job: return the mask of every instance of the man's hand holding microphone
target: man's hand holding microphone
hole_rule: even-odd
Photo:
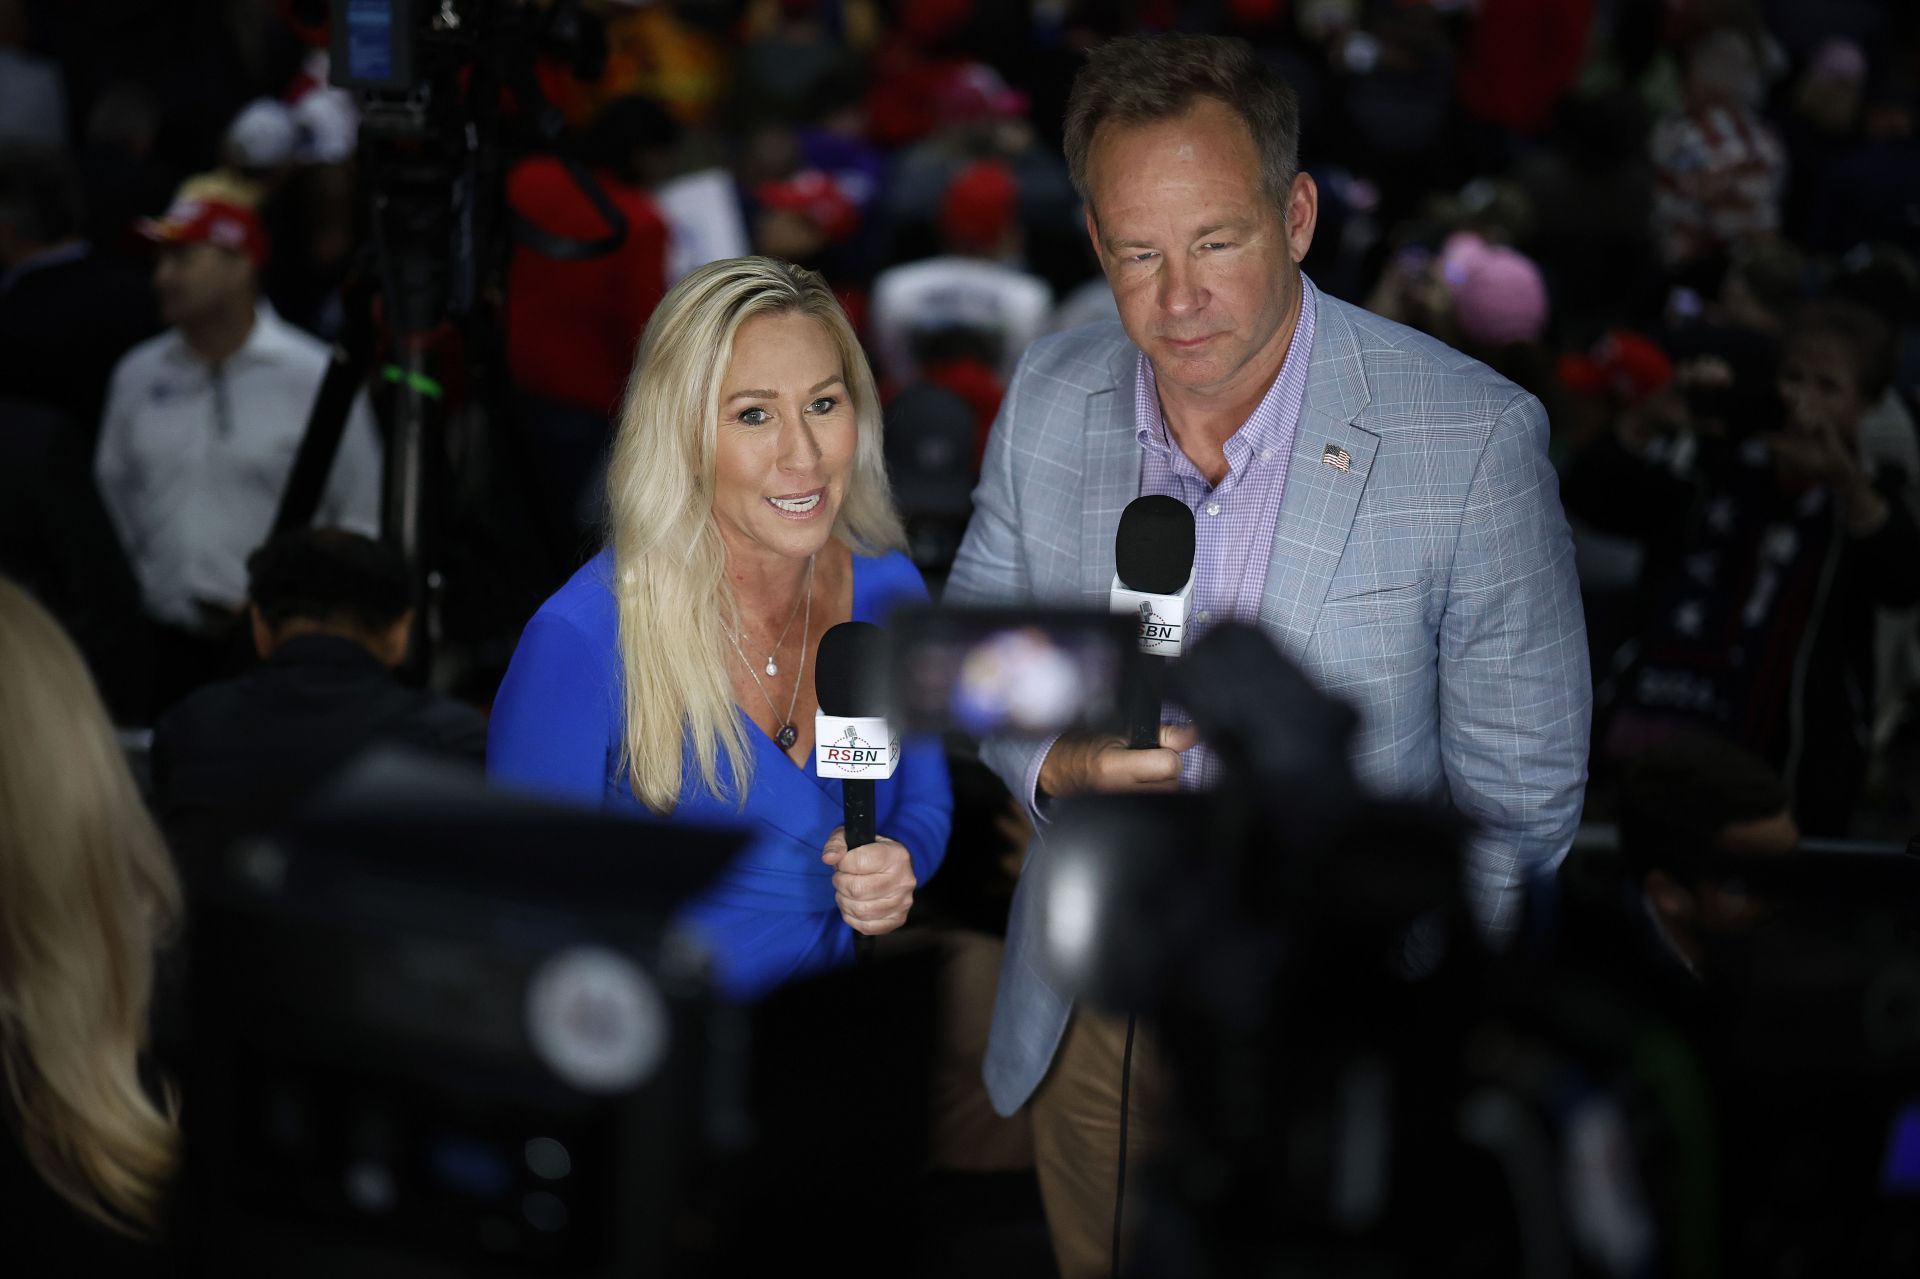
[[[1057,799],[1082,792],[1172,792],[1178,788],[1182,754],[1199,741],[1192,726],[1160,724],[1165,662],[1182,652],[1191,603],[1195,537],[1194,515],[1185,504],[1170,496],[1150,495],[1134,499],[1123,512],[1116,538],[1116,574],[1110,596],[1113,612],[1140,616],[1141,670],[1127,697],[1129,728],[1126,735],[1067,734],[1052,743],[1037,777],[1039,794]]]

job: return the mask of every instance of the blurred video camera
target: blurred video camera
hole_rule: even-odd
[[[1749,891],[1774,903],[1773,924],[1733,946],[1722,984],[1702,984],[1675,961],[1649,974],[1620,939],[1653,941],[1638,891],[1564,900],[1533,890],[1520,941],[1505,955],[1488,950],[1463,901],[1467,824],[1443,806],[1387,801],[1364,791],[1349,765],[1354,712],[1321,692],[1257,630],[1227,625],[1202,636],[1168,672],[1168,692],[1219,759],[1225,781],[1208,794],[1077,797],[1054,802],[1021,888],[1040,895],[1047,961],[1059,986],[1084,1004],[1137,1016],[1151,1029],[1168,1077],[1131,1271],[1140,1275],[1783,1275],[1814,1270],[1887,1276],[1911,1271],[1920,1240],[1920,864],[1845,867],[1811,858],[1740,872]],[[1074,729],[1117,732],[1136,629],[1131,619],[1039,612],[934,612],[896,616],[889,676],[907,727],[1038,736]],[[1576,958],[1555,948],[1585,910],[1605,915],[1612,949]]]
[[[374,1279],[675,1276],[684,1279],[771,1272],[790,1261],[792,1242],[818,1230],[819,1197],[795,1187],[856,1185],[877,1219],[864,1238],[892,1256],[905,1256],[906,1205],[919,1174],[939,995],[931,956],[906,954],[790,987],[748,1009],[712,994],[703,947],[677,923],[680,905],[708,884],[745,840],[739,833],[583,811],[489,789],[482,778],[444,764],[393,754],[368,756],[299,819],[269,839],[235,847],[197,892],[189,942],[182,1273]],[[850,1144],[836,1099],[857,1094],[868,1137]]]
[[[552,141],[564,125],[535,76],[535,57],[548,56],[584,81],[598,76],[606,58],[605,28],[575,0],[329,0],[330,81],[353,93],[361,115],[361,161],[373,199],[373,236],[392,324],[404,333],[425,333],[450,315],[464,316],[474,309],[487,273],[498,268],[505,240],[504,170],[523,142]]]
[[[355,92],[370,126],[385,132],[417,133],[439,120],[434,111],[448,98],[460,99],[461,80],[476,69],[498,73],[513,63],[528,62],[536,52],[552,55],[582,79],[597,77],[607,55],[604,27],[575,0],[328,0],[332,82]]]
[[[715,875],[741,841],[729,833],[653,828],[488,792],[460,771],[397,756],[372,758],[308,819],[274,839],[236,847],[205,887],[191,932],[188,1186],[198,1274],[631,1274],[675,1253],[674,1217],[687,1210],[688,1168],[740,1101],[715,1050],[732,1032],[705,992],[700,952],[669,924],[672,908]]]
[[[577,80],[597,80],[607,56],[603,21],[576,0],[293,0],[311,25],[324,16],[330,40],[329,82],[351,93],[361,117],[356,158],[367,232],[347,281],[342,344],[327,384],[338,389],[308,435],[338,440],[355,389],[368,382],[386,436],[382,534],[406,553],[414,568],[420,606],[407,672],[424,682],[436,645],[475,645],[484,653],[503,645],[545,591],[518,519],[521,438],[508,428],[512,398],[499,304],[513,244],[539,230],[513,212],[506,199],[507,171],[526,151],[556,148],[566,121],[546,97],[536,65],[569,67]],[[587,242],[547,234],[543,250],[585,258],[617,251],[628,233],[624,216],[571,156],[567,166],[606,224],[606,234]]]

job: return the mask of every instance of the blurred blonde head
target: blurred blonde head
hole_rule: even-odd
[[[744,802],[753,760],[729,684],[724,626],[734,624],[735,610],[726,576],[726,554],[712,516],[720,391],[740,325],[758,316],[804,314],[820,322],[839,351],[859,430],[853,465],[832,533],[859,554],[875,554],[905,544],[893,504],[883,461],[879,401],[864,353],[836,299],[816,273],[772,258],[750,257],[713,262],[690,273],[670,290],[648,324],[625,398],[609,469],[608,503],[624,682],[626,762],[635,795],[656,813],[672,812],[682,787],[683,754],[690,743],[702,784],[720,794],[719,758],[727,757],[736,802]]]
[[[137,1062],[146,1038],[156,944],[179,915],[180,891],[168,854],[141,801],[100,698],[79,656],[53,619],[19,587],[0,577],[0,848],[0,1080],[28,1158],[46,1182],[83,1212],[121,1232],[140,1236],[151,1230],[178,1156],[178,1133],[171,1116],[155,1106],[140,1084]]]

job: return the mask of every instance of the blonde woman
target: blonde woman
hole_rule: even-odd
[[[178,1159],[178,1134],[170,1113],[143,1087],[139,1068],[148,1028],[155,945],[179,914],[180,893],[170,860],[127,769],[103,705],[80,657],[52,618],[17,585],[0,577],[0,892],[0,1215],[0,1268],[19,1273],[130,1273],[156,1256],[147,1242],[159,1232],[162,1202]]]
[[[840,784],[813,776],[813,657],[822,633],[845,620],[880,621],[895,603],[927,598],[918,572],[898,549],[904,539],[882,466],[879,406],[866,360],[838,303],[814,273],[769,258],[709,263],[670,290],[648,325],[617,430],[609,473],[610,545],[541,608],[526,628],[495,703],[488,742],[492,776],[591,804],[700,824],[749,824],[757,835],[750,849],[689,913],[709,936],[722,989],[750,999],[794,977],[840,964],[852,955],[853,932],[881,935],[904,923],[915,886],[933,872],[945,848],[953,801],[938,745],[908,743],[894,777],[876,787],[877,842],[848,851],[842,837]]]

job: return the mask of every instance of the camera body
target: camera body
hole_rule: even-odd
[[[679,903],[711,880],[744,841],[735,832],[647,826],[488,791],[480,779],[436,762],[375,753],[339,782],[307,816],[274,839],[236,847],[203,886],[191,935],[186,1194],[194,1273],[308,1275],[633,1274],[681,1253],[680,1223],[704,1209],[693,1197],[745,1101],[725,1053],[738,1015],[711,999],[701,947],[672,921]]]
[[[1168,674],[1168,691],[1219,757],[1227,780],[1208,794],[1085,796],[1055,801],[1022,878],[1047,926],[1041,955],[1060,990],[1087,1006],[1138,1016],[1165,1068],[1156,1150],[1140,1173],[1143,1200],[1133,1274],[1542,1274],[1543,1256],[1567,1276],[1785,1274],[1814,1258],[1854,1274],[1898,1275],[1920,1248],[1920,1101],[1912,1084],[1920,1044],[1920,952],[1920,863],[1844,866],[1807,857],[1740,875],[1779,904],[1780,924],[1739,941],[1713,982],[1662,956],[1636,885],[1627,893],[1617,871],[1599,893],[1557,892],[1545,880],[1530,885],[1523,921],[1505,953],[1488,947],[1463,902],[1469,824],[1443,804],[1392,802],[1364,791],[1348,763],[1355,712],[1322,693],[1258,631],[1227,625],[1202,636]],[[955,636],[1002,633],[1020,622],[1016,613],[897,629],[894,664],[919,671],[922,712],[945,704],[931,675],[963,664],[920,660]],[[1058,639],[1073,630],[1058,614],[1028,619]],[[1574,943],[1597,919],[1604,941],[1579,953]]]

